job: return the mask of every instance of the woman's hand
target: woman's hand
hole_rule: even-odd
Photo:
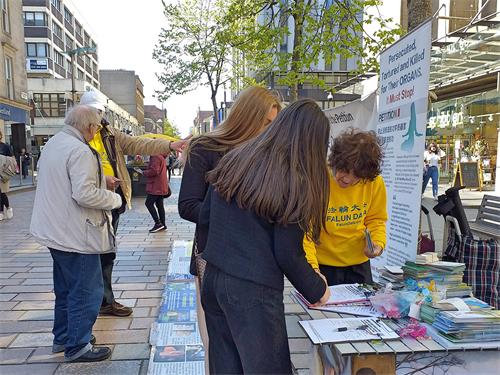
[[[371,252],[369,246],[365,246],[364,250],[364,254],[369,258],[374,258],[379,256],[383,253],[383,249],[381,246],[374,244],[373,247],[373,252]]]
[[[310,306],[315,307],[321,306],[323,305],[329,300],[330,296],[330,290],[329,290],[326,278],[324,275],[322,275],[319,269],[314,269],[317,274],[322,278],[325,283],[326,287],[325,293],[324,294],[319,301],[312,305]]]

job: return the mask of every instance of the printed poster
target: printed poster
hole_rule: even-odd
[[[387,189],[388,214],[389,218],[387,225],[387,245],[382,256],[371,261],[372,268],[380,268],[386,265],[402,265],[408,260],[415,261],[417,249],[422,187],[423,159],[427,118],[431,39],[431,22],[428,21],[384,51],[380,58],[380,92],[378,104],[377,133],[383,142],[384,154],[382,173]]]
[[[150,361],[149,363],[148,374],[155,375],[189,375],[204,374],[204,362],[205,352],[202,345],[169,345],[165,346],[157,346],[152,349]]]

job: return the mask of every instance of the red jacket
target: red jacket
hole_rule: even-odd
[[[143,175],[147,177],[146,193],[154,195],[167,195],[168,191],[168,180],[166,168],[166,161],[164,155],[152,155],[150,158],[148,169],[145,170]]]

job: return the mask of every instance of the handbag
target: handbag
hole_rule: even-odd
[[[195,264],[196,272],[198,276],[200,281],[200,285],[201,285],[205,271],[207,263],[202,257],[202,253],[200,253],[198,249],[196,237],[195,238],[193,244],[193,249]]]
[[[172,193],[171,189],[169,185],[167,185],[168,187],[167,194],[164,195],[163,198],[168,198],[170,197]]]

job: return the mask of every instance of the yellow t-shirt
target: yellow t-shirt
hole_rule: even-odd
[[[341,188],[331,174],[330,176],[330,192],[326,223],[327,233],[323,230],[320,235],[320,244],[318,245],[304,237],[304,248],[307,260],[313,268],[318,268],[318,264],[341,267],[350,266],[363,263],[368,260],[363,251],[366,245],[364,229],[368,228],[374,243],[384,248],[386,243],[386,223],[387,219],[386,192],[385,184],[381,176],[376,177],[373,181],[362,181],[346,188]]]
[[[89,142],[90,146],[100,154],[103,170],[105,176],[115,176],[112,166],[110,162],[104,146],[100,132],[101,131],[98,131],[93,139]]]

